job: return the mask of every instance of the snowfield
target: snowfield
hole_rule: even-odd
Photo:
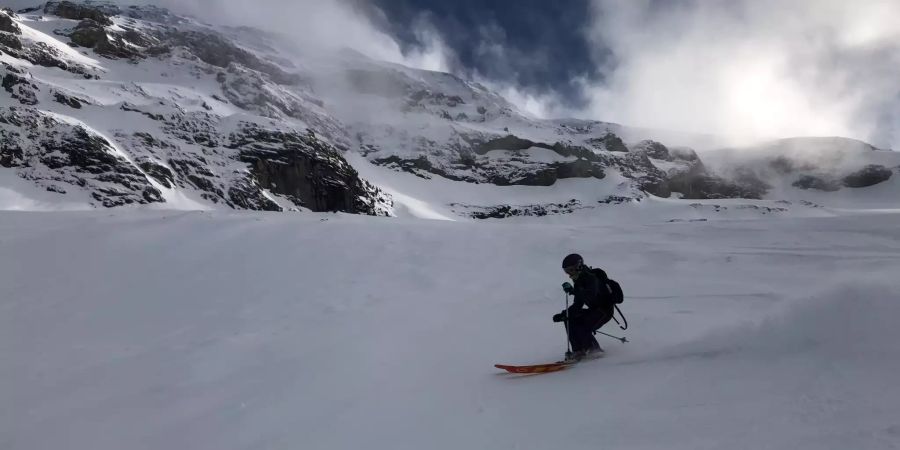
[[[121,209],[89,212],[0,212],[0,436],[1,449],[536,449],[891,449],[900,447],[900,328],[900,213],[668,223],[669,215],[623,215],[614,222],[533,218],[529,221],[460,222],[322,214],[134,211]],[[599,337],[608,355],[559,373],[520,378],[496,372],[493,363],[549,362],[565,351],[563,328],[550,317],[563,308],[561,258],[572,250],[582,253],[589,263],[605,268],[625,288],[629,344]],[[610,206],[596,215],[616,215],[624,206]],[[621,333],[612,323],[603,331]]]

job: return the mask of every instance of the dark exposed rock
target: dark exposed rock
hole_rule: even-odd
[[[201,190],[221,195],[221,190],[217,188],[214,182],[208,178],[203,177],[195,175],[188,175],[187,178],[194,186]]]
[[[161,192],[153,186],[139,168],[122,156],[102,137],[79,126],[59,121],[53,116],[41,113],[31,108],[0,108],[0,124],[10,125],[21,131],[10,132],[7,127],[0,127],[0,161],[5,166],[15,168],[17,175],[51,192],[66,192],[65,186],[70,186],[87,191],[97,204],[108,207],[163,202]]]
[[[671,161],[675,159],[670,155],[669,149],[664,145],[656,141],[650,140],[647,140],[637,143],[631,151],[647,155],[649,158],[668,161]]]
[[[6,130],[0,129],[0,166],[7,168],[17,167],[24,164],[24,151],[20,144],[20,134],[17,132],[11,132]],[[4,116],[0,116],[1,121]]]
[[[627,203],[635,201],[639,202],[642,200],[639,198],[628,197],[611,195],[603,199],[598,201],[598,203],[603,204],[612,204],[616,205],[624,203]]]
[[[542,143],[520,138],[514,135],[508,135],[503,137],[492,139],[482,143],[474,142],[472,150],[475,154],[483,155],[494,150],[502,150],[519,151],[534,147],[549,149],[564,157],[572,157],[583,158],[592,161],[599,162],[603,161],[602,157],[583,147],[569,145],[559,142],[552,144]]]
[[[57,50],[43,42],[39,42],[28,48],[28,60],[34,64],[46,67],[55,67],[64,70],[69,70],[69,65],[61,59]]]
[[[373,163],[412,173],[423,178],[429,178],[433,174],[455,181],[484,182],[502,186],[516,185],[545,186],[553,185],[557,180],[567,178],[605,178],[605,170],[615,158],[580,146],[559,142],[551,144],[520,138],[512,134],[500,137],[474,133],[464,134],[460,133],[460,145],[449,149],[458,155],[458,159],[451,165],[444,164],[438,165],[425,155],[404,158],[396,155],[374,159]],[[562,157],[574,159],[570,161],[544,162],[532,161],[523,151],[531,148],[547,149]],[[420,142],[416,146],[439,160],[444,157],[439,149],[431,150],[434,142]],[[657,171],[647,159],[644,166],[638,171]],[[495,150],[503,153],[487,155]]]
[[[81,127],[71,125],[31,109],[0,108],[0,165],[13,167],[20,176],[51,192],[67,192],[67,185],[86,191],[96,205],[107,207],[165,201],[155,185],[164,188],[195,188],[210,202],[222,202],[234,208],[280,211],[284,208],[274,196],[282,198],[285,203],[320,211],[330,210],[377,215],[387,214],[390,201],[388,196],[360,178],[336,149],[310,134],[263,129],[256,125],[242,123],[237,131],[225,138],[213,130],[210,139],[229,142],[228,150],[216,144],[197,153],[195,148],[184,152],[178,144],[148,133],[118,133],[114,135],[122,149],[138,150],[131,160],[125,157],[103,137]],[[202,135],[203,126],[213,126],[213,122],[202,113],[182,113],[164,117],[162,126],[178,126]],[[235,167],[237,160],[249,164],[249,171]],[[183,140],[181,136],[166,133],[165,137]],[[197,143],[198,137],[193,135],[191,143]],[[19,129],[28,131],[28,135],[20,134]]]
[[[250,164],[250,168],[260,187],[290,199],[296,204],[317,211],[338,211],[374,215],[378,213],[371,201],[373,188],[360,180],[358,174],[344,159],[335,148],[321,141],[311,133],[303,134],[264,129],[257,126],[247,124],[240,133],[231,134],[229,147],[240,150],[239,160]]]
[[[138,163],[138,165],[144,173],[153,178],[165,187],[170,189],[174,187],[173,181],[174,179],[174,175],[170,169],[152,160],[145,160]]]
[[[110,172],[120,163],[119,159],[108,151],[108,143],[100,137],[90,134],[84,129],[80,127],[75,127],[73,134],[58,141],[47,141],[43,143],[46,151],[41,160],[48,168],[55,169],[63,167],[74,166],[88,173],[99,174]],[[137,171],[131,171],[133,175]]]
[[[836,180],[810,175],[803,175],[791,185],[801,189],[814,189],[831,192],[839,190],[841,187],[841,183]]]
[[[846,176],[842,180],[842,184],[847,187],[854,188],[859,188],[872,186],[890,179],[892,175],[892,171],[884,166],[872,164]]]
[[[107,42],[107,32],[104,26],[94,20],[86,19],[79,23],[69,35],[72,44],[89,48],[93,48],[101,42]]]
[[[671,195],[671,190],[668,183],[668,176],[654,165],[646,154],[636,153],[627,153],[623,155],[617,155],[614,161],[608,163],[615,165],[623,175],[634,180],[640,189],[651,194],[659,197],[666,198]]]
[[[228,194],[229,204],[234,207],[252,210],[267,211],[282,211],[282,208],[276,203],[262,194],[259,186],[255,184],[250,180],[243,180],[228,189]]]
[[[510,134],[504,137],[494,139],[483,143],[475,147],[473,150],[476,154],[483,155],[493,150],[524,150],[535,146],[535,142],[515,136]]]
[[[149,112],[143,110],[139,107],[126,102],[121,105],[120,108],[123,111],[131,112],[135,112],[156,121],[163,121],[166,117],[162,115]]]
[[[502,219],[512,217],[541,217],[551,215],[571,214],[579,210],[594,209],[598,206],[584,205],[576,198],[564,203],[555,203],[524,205],[501,205],[484,207],[452,202],[449,206],[458,214],[465,214],[476,219]],[[598,204],[615,205],[641,200],[632,197],[610,196],[597,202]]]
[[[56,102],[69,106],[75,109],[81,109],[83,100],[76,97],[70,96],[56,90],[53,94]]]
[[[103,4],[99,5],[84,3],[76,3],[69,1],[50,1],[45,4],[44,9],[44,13],[51,14],[64,18],[78,20],[89,19],[106,26],[112,25],[113,23],[109,16],[119,14],[118,8],[112,5]]]
[[[175,148],[173,145],[163,140],[155,138],[154,136],[148,133],[142,132],[137,132],[132,135],[138,139],[142,142],[144,146],[151,148],[162,149],[170,149]]]
[[[618,136],[610,132],[599,138],[590,138],[587,142],[599,150],[605,150],[613,152],[628,152],[628,149],[624,142]]]
[[[558,142],[550,146],[540,143],[535,144],[536,147],[545,148],[549,149],[564,157],[572,157],[584,159],[594,162],[598,162],[606,164],[610,161],[606,156],[596,153],[584,147],[566,144],[561,142]]]
[[[173,159],[168,160],[170,165],[178,174],[188,178],[197,176],[212,177],[216,176],[207,168],[202,160],[184,159]]]
[[[3,89],[10,93],[12,97],[20,102],[21,104],[34,106],[38,104],[36,93],[38,87],[24,77],[15,74],[11,72],[7,72],[0,83]]]
[[[171,28],[164,28],[149,33],[123,25],[124,30],[114,31],[105,28],[113,23],[107,18],[102,20],[95,14],[77,13],[66,6],[67,15],[82,20],[69,34],[72,44],[93,49],[100,55],[115,59],[139,59],[151,56],[159,56],[172,52],[174,47],[184,47],[192,55],[204,63],[217,67],[227,68],[234,63],[265,74],[275,83],[289,85],[300,84],[304,80],[298,75],[286,72],[277,66],[262,60],[255,55],[239,47],[223,36],[212,32],[188,31]],[[181,20],[177,19],[164,9],[140,6],[127,8],[125,13],[130,16],[147,17],[151,20],[156,19],[169,23],[180,24]]]
[[[748,198],[753,199],[761,199],[766,193],[770,187],[753,173],[749,171],[737,171],[731,180],[709,173],[703,164],[699,162],[686,171],[672,175],[667,183],[671,191],[681,193],[683,198],[690,199]]]
[[[486,207],[480,207],[456,203],[450,204],[451,208],[460,212],[465,212],[471,217],[477,219],[500,219],[512,217],[523,216],[541,217],[551,215],[570,214],[578,210],[594,208],[591,206],[584,206],[579,200],[573,199],[565,203],[556,203],[525,205],[502,205]]]
[[[299,75],[289,73],[270,63],[261,60],[251,53],[235,45],[221,36],[211,33],[205,33],[194,31],[178,31],[170,34],[167,38],[170,45],[183,46],[187,48],[202,61],[215,67],[228,68],[233,62],[266,74],[277,84],[296,84],[302,81]]]
[[[81,75],[87,78],[93,78],[83,66],[65,61],[60,54],[58,50],[43,42],[38,42],[32,44],[15,56],[27,60],[33,64],[45,67],[53,67],[73,73]]]
[[[164,8],[151,5],[131,5],[120,12],[121,16],[172,26],[184,24],[188,22],[186,19],[173,14],[168,10]]]
[[[108,31],[101,23],[91,19],[85,19],[77,25],[69,35],[72,44],[94,49],[96,53],[111,59],[138,59],[144,56],[133,46],[143,44],[150,44],[149,39],[134,31],[129,31],[122,35]],[[131,40],[139,42],[126,42],[126,36],[130,36]]]
[[[407,107],[413,107],[420,106],[424,103],[437,106],[452,108],[466,103],[460,96],[454,95],[447,95],[441,92],[433,92],[430,90],[423,89],[410,93],[407,97]]]
[[[387,157],[374,159],[372,162],[377,165],[386,166],[392,166],[396,169],[411,173],[422,178],[430,178],[423,173],[432,173],[456,181],[466,181],[468,180],[456,178],[451,175],[439,170],[424,156],[419,156],[415,158],[405,159],[395,155],[391,155]]]
[[[423,178],[430,178],[427,174],[434,174],[454,181],[485,182],[501,186],[519,185],[536,186],[550,186],[561,178],[590,177],[601,179],[605,177],[605,159],[584,148],[557,143],[553,145],[538,143],[510,135],[480,143],[475,142],[471,149],[460,149],[459,165],[468,168],[471,175],[460,176],[451,171],[435,165],[426,157],[422,155],[412,158],[402,158],[396,155],[374,159],[373,163],[411,173]],[[506,150],[514,155],[518,152],[532,147],[546,148],[566,157],[577,157],[575,161],[530,164],[528,168],[498,166],[490,159],[479,159],[476,155],[482,155],[494,150]],[[527,162],[524,156],[512,156],[513,161]]]
[[[4,11],[0,11],[0,31],[18,35],[22,33],[20,28],[8,13]]]
[[[27,83],[24,77],[19,76],[12,73],[7,73],[0,84],[7,92],[12,93],[12,88],[19,84]]]
[[[22,43],[19,38],[15,35],[11,33],[5,32],[0,31],[0,51],[4,51],[4,47],[8,53],[14,53],[15,51],[19,51],[23,49]]]
[[[174,114],[164,118],[164,128],[168,134],[181,140],[186,143],[198,145],[208,148],[214,148],[221,145],[221,137],[216,127],[218,121],[218,117],[205,112],[190,112],[192,113]]]
[[[698,210],[720,213],[724,211],[733,210],[739,210],[752,211],[762,215],[777,214],[788,212],[788,209],[784,207],[773,207],[751,204],[724,205],[714,204],[693,203],[689,206]],[[671,219],[670,222],[674,222]]]
[[[521,174],[517,173],[494,173],[489,176],[488,181],[493,184],[500,186],[520,185],[533,186],[552,186],[559,178],[555,169],[551,167],[544,167]]]
[[[760,199],[765,192],[741,185],[723,178],[711,175],[705,175],[697,177],[689,178],[675,177],[670,182],[670,186],[673,191],[681,192],[686,199],[710,199],[733,198],[743,198]]]
[[[588,178],[592,177],[598,179],[602,179],[606,176],[602,165],[583,159],[579,159],[572,162],[556,163],[555,168],[557,178]]]
[[[15,11],[16,13],[21,14],[26,14],[35,12],[40,11],[43,9],[43,5],[39,5],[37,6],[22,8],[21,8]],[[11,12],[11,9],[7,8],[2,8],[8,12]]]
[[[178,176],[178,184],[184,187],[185,183],[209,194],[206,198],[215,202],[226,197],[223,191],[218,185],[216,175],[211,172],[203,160],[180,158],[172,158],[168,162]],[[267,202],[248,203],[250,198],[260,195],[258,187],[253,188],[249,191],[245,191],[244,187],[251,186],[252,182],[239,180],[233,188],[237,202],[231,202],[240,207],[245,208],[251,204],[270,206]]]

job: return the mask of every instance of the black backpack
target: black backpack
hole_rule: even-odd
[[[621,324],[613,315],[613,320],[619,325],[622,330],[628,329],[628,322],[624,315],[618,307],[618,304],[622,304],[624,300],[624,295],[619,283],[609,278],[604,270],[597,268],[592,268],[591,272],[597,277],[601,284],[600,291],[598,297],[599,302],[608,304],[612,304],[623,320]]]
[[[624,295],[619,283],[609,278],[604,270],[597,268],[592,268],[591,271],[599,280],[602,286],[600,292],[600,301],[604,303],[622,304],[624,300]]]

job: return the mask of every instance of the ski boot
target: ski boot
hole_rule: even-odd
[[[565,354],[565,359],[561,362],[568,363],[574,363],[579,361],[586,356],[586,352],[582,350],[578,351],[567,351]]]

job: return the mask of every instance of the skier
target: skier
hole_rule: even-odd
[[[565,293],[574,296],[573,305],[552,317],[554,322],[564,322],[566,326],[571,349],[566,355],[566,360],[579,360],[590,354],[603,352],[593,334],[613,317],[614,303],[602,300],[600,293],[606,288],[601,281],[584,262],[582,257],[577,254],[570,254],[563,259],[562,266],[563,270],[574,282],[574,286],[567,282],[562,285]]]

